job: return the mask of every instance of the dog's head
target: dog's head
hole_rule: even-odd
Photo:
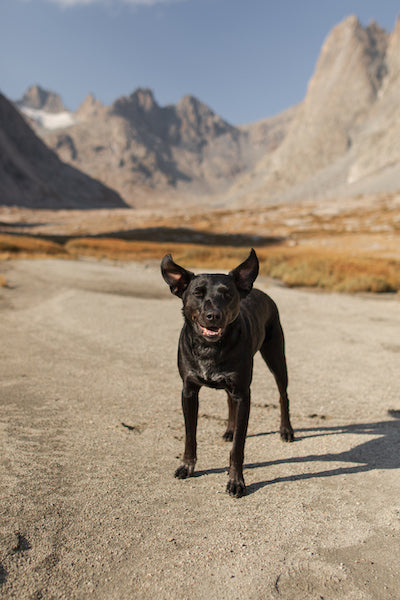
[[[227,328],[238,317],[241,299],[248,295],[258,274],[259,264],[255,251],[252,249],[247,259],[227,275],[223,274],[201,274],[197,275],[176,264],[168,253],[161,262],[161,270],[164,279],[170,287],[171,293],[183,299],[183,313],[186,320],[193,328],[196,333],[208,342],[215,342],[222,338]]]

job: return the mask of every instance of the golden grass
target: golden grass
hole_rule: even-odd
[[[29,236],[18,236],[6,234],[0,234],[0,258],[23,257],[35,257],[58,256],[66,256],[67,254],[62,245],[52,242]]]
[[[358,251],[351,254],[331,248],[318,248],[306,245],[290,246],[257,246],[261,273],[282,280],[288,287],[310,287],[349,293],[362,292],[392,292],[400,290],[400,260],[384,257],[380,258]],[[227,246],[210,246],[194,244],[133,241],[105,238],[79,238],[68,241],[64,246],[32,237],[0,235],[0,257],[70,257],[89,256],[101,259],[146,261],[151,260],[159,261],[166,253],[171,253],[175,261],[187,267],[226,271],[234,267],[247,257],[248,248]]]
[[[246,257],[246,249],[234,247],[209,246],[197,244],[135,241],[130,241],[106,238],[81,238],[68,241],[65,247],[69,254],[73,256],[93,256],[99,258],[105,258],[113,260],[160,260],[167,253],[172,254],[175,261],[185,263],[186,266],[215,269],[226,269],[233,268],[237,262]]]
[[[360,253],[349,256],[345,253],[330,249],[319,249],[302,246],[288,247],[273,246],[256,248],[260,263],[260,273],[281,280],[290,287],[312,287],[349,293],[360,292],[391,292],[400,290],[400,261],[386,258],[375,258]],[[146,260],[151,259],[160,260],[165,253],[172,253],[175,261],[191,267],[226,270],[230,269],[246,258],[248,249],[236,247],[209,246],[190,244],[127,241],[111,239],[80,239],[68,242],[65,247],[71,255],[87,255],[120,260]]]
[[[333,250],[322,250],[304,247],[296,247],[285,249],[274,249],[270,252],[262,253],[261,266],[261,271],[269,276],[280,279],[289,287],[313,287],[328,290],[351,293],[360,292],[372,292],[376,293],[400,291],[400,261],[386,258],[376,258],[361,254],[350,256],[346,253]]]

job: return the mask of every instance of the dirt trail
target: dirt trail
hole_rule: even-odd
[[[277,395],[273,380],[261,359],[256,361],[244,471],[249,495],[236,501],[225,493],[229,445],[221,440],[227,409],[223,392],[201,390],[197,476],[183,482],[172,478],[183,444],[183,423],[180,408],[180,383],[176,368],[176,351],[181,319],[179,300],[170,295],[155,265],[113,264],[86,261],[42,260],[2,263],[9,287],[0,289],[0,443],[0,594],[3,599],[50,599],[216,599],[355,600],[398,599],[400,507],[400,400],[399,377],[400,343],[400,303],[397,298],[353,297],[288,290],[261,280],[257,283],[277,301],[286,335],[292,417],[297,442],[287,445],[279,441]]]

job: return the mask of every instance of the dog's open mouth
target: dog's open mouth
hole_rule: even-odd
[[[203,326],[198,323],[200,329],[203,335],[203,336],[213,338],[220,337],[222,333],[222,328],[210,327],[212,328],[207,328]]]

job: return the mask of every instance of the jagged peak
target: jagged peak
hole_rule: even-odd
[[[176,111],[178,115],[186,117],[189,121],[198,123],[201,121],[208,121],[209,123],[213,122],[220,132],[227,129],[235,129],[231,125],[218,115],[207,105],[194,96],[190,95],[185,95],[176,106]]]
[[[77,109],[76,114],[80,117],[86,117],[90,116],[97,115],[99,111],[103,106],[100,100],[97,99],[93,93],[89,93],[81,104]]]
[[[44,89],[39,84],[34,84],[28,88],[21,99],[17,103],[18,105],[33,109],[37,109],[55,113],[67,111],[61,99],[60,95],[50,90]]]
[[[221,118],[206,104],[193,95],[188,94],[188,95],[183,96],[176,106],[177,111],[195,110],[204,114],[206,113],[211,116],[211,115],[217,118]]]
[[[334,26],[327,36],[322,48],[322,52],[332,45],[338,49],[339,38],[343,42],[344,40],[354,38],[360,40],[364,40],[368,39],[371,44],[376,44],[380,46],[387,45],[387,43],[389,36],[388,32],[384,29],[373,19],[365,28],[356,15],[350,15]]]
[[[349,29],[353,29],[355,30],[361,27],[362,28],[361,22],[357,16],[353,14],[351,14],[343,19],[343,20],[334,27],[332,31],[345,28]]]
[[[153,90],[149,88],[138,88],[130,95],[129,99],[134,102],[145,111],[148,111],[158,105],[155,99]]]
[[[183,96],[179,102],[177,106],[183,106],[181,107],[188,106],[206,106],[206,105],[193,95],[188,94],[184,96]]]
[[[324,43],[318,60],[315,74],[326,80],[327,72],[336,76],[331,81],[341,80],[345,75],[351,81],[357,76],[362,77],[362,69],[366,73],[374,95],[378,92],[387,71],[386,62],[386,56],[390,35],[373,20],[368,26],[364,27],[355,15],[350,15],[332,29]]]
[[[101,101],[96,98],[95,94],[91,93],[89,93],[81,104],[78,110],[83,107],[86,106],[97,106],[102,105]]]
[[[160,108],[156,101],[152,90],[148,88],[138,88],[128,96],[123,96],[117,99],[113,104],[111,108],[113,112],[122,116],[130,117],[138,112],[150,113]]]
[[[379,33],[387,33],[385,29],[380,26],[378,22],[374,19],[372,19],[369,24],[365,27],[366,30],[371,32],[372,33],[378,32]]]

